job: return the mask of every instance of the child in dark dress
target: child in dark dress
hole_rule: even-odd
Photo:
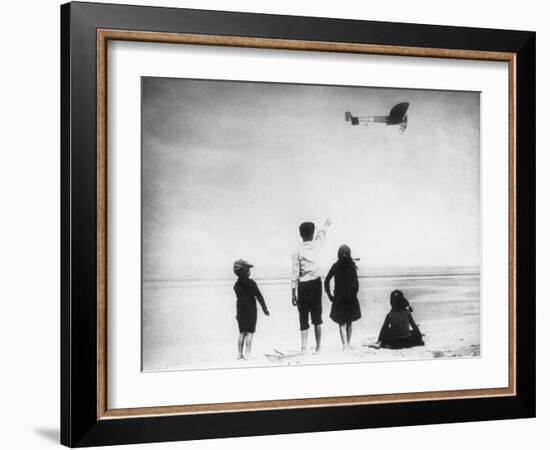
[[[379,348],[381,347],[393,349],[401,349],[424,345],[421,333],[411,314],[412,309],[408,301],[400,290],[394,290],[390,296],[391,310],[387,315],[381,329],[377,344],[372,347]]]
[[[254,266],[244,260],[240,259],[234,262],[233,269],[238,278],[234,286],[234,290],[237,298],[236,305],[237,312],[236,317],[239,327],[238,350],[238,359],[247,359],[250,354],[253,336],[256,328],[257,318],[257,311],[256,300],[259,302],[265,315],[269,317],[269,312],[262,295],[255,281],[250,278],[250,268]],[[245,350],[243,355],[243,347]]]
[[[359,287],[356,266],[351,256],[351,249],[346,245],[342,245],[338,251],[338,260],[331,268],[325,279],[324,286],[327,295],[332,303],[330,318],[339,325],[339,329],[343,348],[344,351],[351,349],[352,322],[361,318],[361,311],[357,295]],[[334,277],[334,295],[331,293],[330,282]]]

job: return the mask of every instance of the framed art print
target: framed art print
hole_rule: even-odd
[[[61,7],[62,29],[62,318],[62,444],[84,446],[530,417],[535,415],[534,291],[535,33],[528,32],[69,2]]]

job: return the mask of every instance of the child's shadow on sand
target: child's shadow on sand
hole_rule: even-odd
[[[60,442],[60,434],[58,429],[52,428],[38,428],[40,429],[35,429],[34,432],[38,435],[51,442],[53,442],[57,444]]]

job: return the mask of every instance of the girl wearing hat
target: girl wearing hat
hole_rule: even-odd
[[[354,261],[351,256],[351,249],[346,245],[341,245],[338,251],[338,260],[331,268],[325,279],[324,286],[326,292],[332,304],[330,318],[339,325],[340,335],[344,351],[351,349],[352,322],[361,318],[361,311],[357,295],[359,287],[357,273],[357,269]],[[334,277],[334,295],[331,293],[330,282]]]
[[[238,279],[233,287],[237,298],[236,305],[237,312],[236,317],[239,326],[238,349],[238,359],[247,359],[250,354],[253,336],[255,332],[257,320],[257,310],[256,301],[259,302],[265,315],[269,317],[269,313],[263,297],[255,281],[250,278],[250,269],[253,265],[244,260],[240,259],[233,264],[233,270]],[[245,351],[243,355],[243,347]]]

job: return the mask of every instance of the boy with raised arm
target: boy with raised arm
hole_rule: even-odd
[[[322,301],[321,267],[319,261],[320,253],[326,238],[327,230],[331,223],[327,218],[322,229],[315,234],[315,225],[311,222],[304,222],[299,227],[299,231],[302,241],[292,255],[292,304],[298,308],[301,334],[301,351],[306,353],[308,340],[309,318],[314,326],[316,343],[315,353],[319,352],[321,347]]]

